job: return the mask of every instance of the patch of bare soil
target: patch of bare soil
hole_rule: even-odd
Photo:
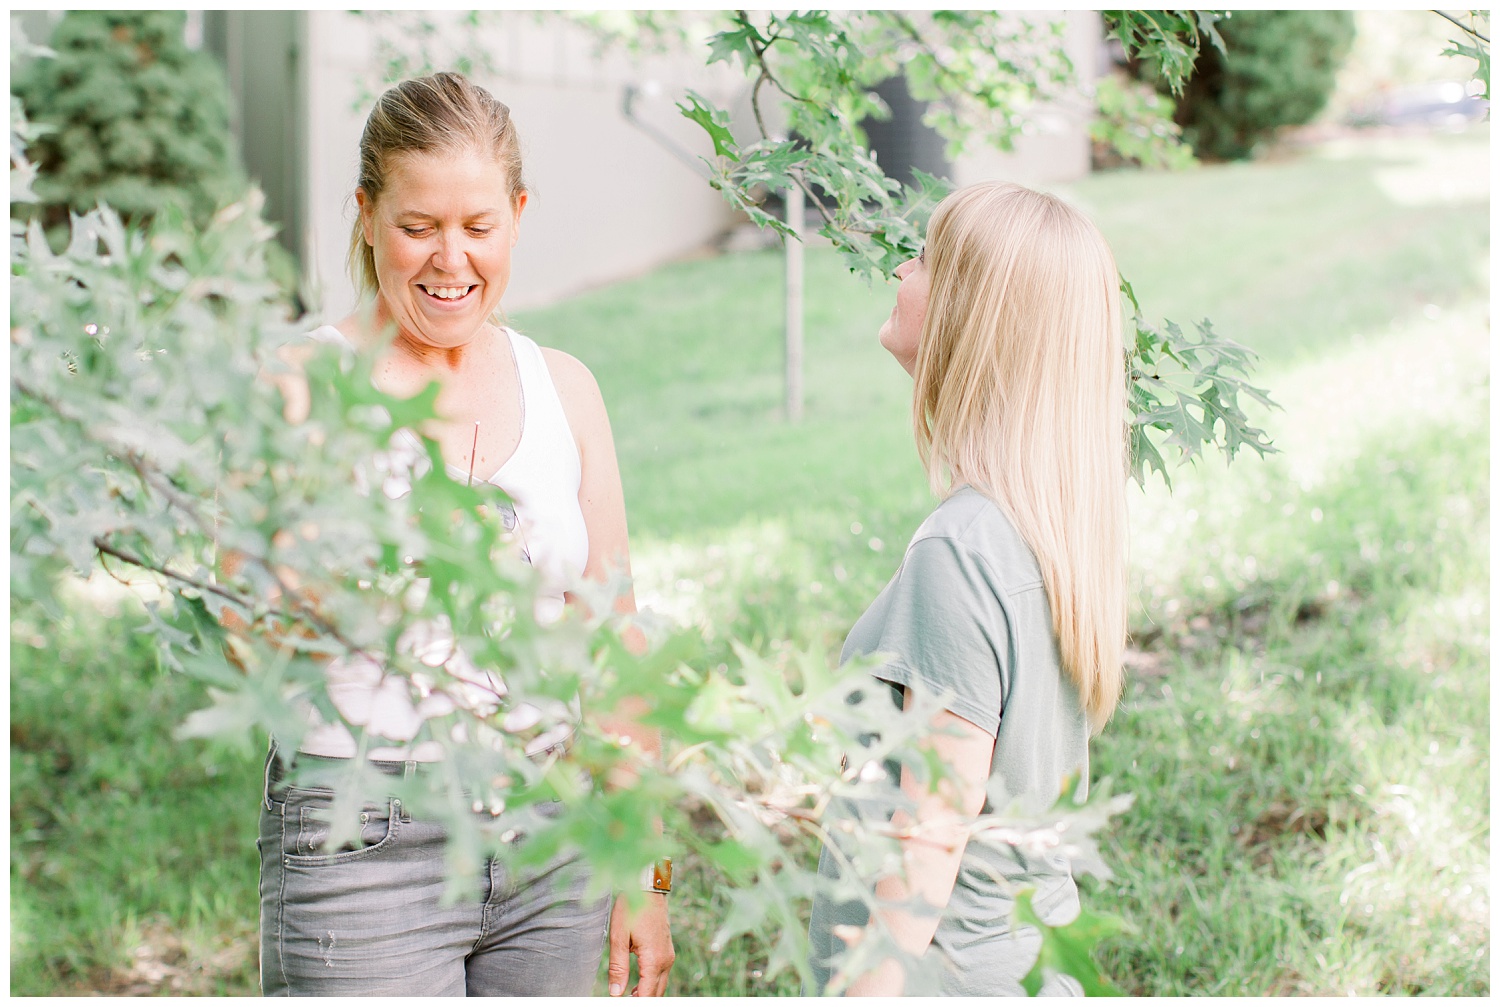
[[[95,975],[79,993],[86,995],[121,996],[179,995],[212,995],[219,991],[222,980],[240,978],[254,963],[255,949],[252,943],[244,941],[230,943],[205,953],[200,949],[188,949],[177,933],[163,923],[152,923],[146,927],[129,963]]]
[[[1300,839],[1315,843],[1326,841],[1330,828],[1345,828],[1364,819],[1365,815],[1360,805],[1336,802],[1334,806],[1328,807],[1298,801],[1286,794],[1270,802],[1249,826],[1239,831],[1238,842],[1245,849],[1253,851],[1252,862],[1263,869],[1271,864],[1276,845],[1289,839]]]
[[[1183,610],[1160,622],[1132,627],[1124,657],[1127,675],[1147,679],[1161,677],[1176,669],[1180,660],[1187,660],[1199,652],[1215,652],[1231,646],[1250,654],[1264,654],[1274,605],[1283,602],[1270,596],[1249,594],[1222,606],[1201,610]],[[1336,616],[1341,605],[1356,604],[1362,599],[1358,592],[1346,586],[1334,594],[1323,594],[1301,598],[1280,619],[1300,628]]]
[[[1127,676],[1146,678],[1158,678],[1175,670],[1179,658],[1189,657],[1196,651],[1219,649],[1231,640],[1244,644],[1264,630],[1264,619],[1251,626],[1244,625],[1244,620],[1225,620],[1220,613],[1182,614],[1168,623],[1136,628],[1130,634],[1123,660]]]

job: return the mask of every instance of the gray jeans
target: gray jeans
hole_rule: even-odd
[[[587,996],[594,990],[612,902],[610,895],[585,898],[589,872],[577,859],[568,855],[517,877],[498,861],[488,862],[477,881],[478,896],[444,905],[444,830],[437,824],[410,817],[396,798],[361,809],[362,846],[334,852],[322,850],[333,791],[279,785],[274,744],[268,762],[260,825],[261,982],[264,995]],[[403,763],[373,764],[395,775],[412,768]]]

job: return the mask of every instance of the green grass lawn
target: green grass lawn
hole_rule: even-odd
[[[1149,311],[1184,322],[1202,316],[1264,356],[1257,378],[1285,408],[1260,417],[1283,453],[1226,466],[1216,457],[1131,493],[1134,591],[1131,683],[1119,713],[1093,747],[1093,774],[1138,797],[1105,846],[1118,877],[1084,887],[1087,905],[1122,915],[1132,928],[1101,951],[1107,973],[1136,994],[1489,993],[1488,204],[1449,178],[1488,143],[1484,132],[1432,140],[1333,148],[1277,163],[1212,167],[1181,175],[1099,174],[1063,190],[1095,215]],[[610,408],[626,489],[641,603],[772,653],[796,646],[833,647],[896,567],[906,540],[932,504],[914,452],[907,413],[911,382],[875,342],[894,290],[847,277],[831,251],[808,254],[807,420],[795,428],[780,420],[780,256],[765,252],[688,261],[514,320],[540,342],[572,351],[593,368]],[[12,992],[254,990],[256,755],[170,742],[170,728],[198,698],[195,686],[159,672],[128,618],[100,619],[82,605],[59,627],[18,610],[12,636]],[[750,943],[706,951],[723,892],[702,864],[685,863],[674,899],[678,993],[787,993]]]
[[[36,609],[12,610],[10,711],[11,729],[11,993],[18,995],[48,995],[92,991],[121,995],[147,993],[250,993],[257,987],[256,822],[259,768],[254,755],[174,741],[170,732],[196,707],[207,704],[201,686],[157,667],[154,645],[134,629],[142,620],[130,613],[104,618],[82,596],[64,620],[54,623]]]

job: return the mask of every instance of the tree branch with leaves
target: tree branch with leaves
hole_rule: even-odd
[[[1490,12],[1482,10],[1470,10],[1457,15],[1441,11],[1433,11],[1460,31],[1460,38],[1452,41],[1449,48],[1444,50],[1443,55],[1471,58],[1476,62],[1475,77],[1484,83],[1483,99],[1490,101],[1490,40],[1489,36]]]
[[[598,888],[633,893],[641,868],[667,854],[696,853],[736,889],[717,941],[753,932],[773,949],[770,973],[790,968],[810,980],[800,905],[825,883],[797,854],[834,800],[865,800],[879,787],[884,759],[921,767],[910,743],[924,728],[934,697],[909,712],[849,701],[868,686],[869,664],[832,665],[821,651],[770,660],[739,646],[733,663],[709,664],[698,632],[613,614],[611,585],[581,585],[585,606],[553,624],[534,618],[539,583],[498,516],[506,501],[498,489],[451,479],[434,442],[403,458],[396,432],[420,429],[433,414],[436,389],[402,400],[374,387],[371,359],[323,345],[301,363],[310,401],[302,423],[285,422],[281,349],[302,339],[303,322],[290,317],[266,263],[272,237],[256,193],[222,208],[202,227],[172,209],[131,224],[105,205],[69,218],[66,247],[54,252],[38,220],[11,220],[11,578],[13,599],[61,614],[60,582],[104,570],[160,589],[143,608],[163,666],[206,682],[212,703],[187,719],[179,734],[255,746],[271,733],[288,752],[317,724],[343,726],[356,746],[334,785],[330,845],[357,840],[361,804],[390,797],[447,828],[450,877],[471,879],[487,856],[526,866],[571,848],[590,865]],[[995,840],[1062,848],[1086,871],[1099,861],[1092,837],[1121,803],[1067,798],[1047,817],[998,816],[1012,831]],[[390,744],[435,748],[439,771],[397,781],[375,772],[362,756]],[[638,721],[667,739],[660,762],[609,728],[607,715],[633,700],[643,709]],[[878,864],[900,839],[887,823],[854,825],[851,855]],[[33,129],[12,102],[12,193],[23,197],[33,170],[25,154]],[[369,673],[369,709],[341,701],[330,686],[330,660]],[[1071,930],[1044,931],[1060,954],[1088,954]],[[653,643],[643,655],[624,645],[633,625]],[[969,824],[983,843],[995,820]],[[560,814],[536,815],[541,802],[560,802]]]
[[[710,38],[708,62],[736,62],[753,78],[752,97],[759,136],[746,145],[736,140],[727,111],[690,92],[680,110],[703,128],[714,146],[710,183],[754,222],[792,237],[784,223],[760,205],[766,193],[795,186],[811,196],[824,222],[819,232],[839,249],[851,271],[889,277],[897,264],[918,254],[926,221],[951,184],[916,171],[917,187],[903,187],[888,176],[867,150],[860,121],[888,114],[871,88],[884,78],[903,73],[913,94],[929,102],[925,121],[949,140],[952,155],[981,137],[1002,150],[1010,149],[1039,106],[1078,94],[1080,84],[1061,44],[1062,20],[1041,25],[1004,12],[854,12],[751,16],[738,10],[731,26]],[[1231,458],[1244,447],[1263,455],[1275,451],[1264,431],[1251,424],[1240,397],[1271,407],[1269,396],[1247,380],[1255,359],[1253,352],[1219,335],[1205,318],[1190,338],[1175,322],[1152,323],[1124,278],[1134,332],[1127,344],[1133,477],[1142,483],[1153,468],[1170,483],[1170,465],[1194,459],[1213,446]],[[1179,93],[1202,44],[1224,47],[1215,25],[1222,15],[1209,11],[1104,11],[1105,30],[1134,58],[1151,62]],[[788,136],[770,135],[757,95],[766,81],[784,96]]]

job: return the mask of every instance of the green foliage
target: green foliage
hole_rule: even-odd
[[[683,113],[710,131],[716,157],[708,160],[710,183],[756,223],[790,235],[784,222],[759,208],[767,193],[796,188],[809,200],[821,224],[818,232],[833,242],[855,273],[890,275],[897,264],[915,255],[932,208],[949,187],[946,182],[921,176],[914,189],[893,181],[870,155],[859,122],[890,115],[873,87],[894,74],[904,73],[915,98],[932,102],[926,119],[958,148],[976,131],[1008,150],[1036,102],[1059,95],[1072,71],[1059,41],[1060,21],[1041,24],[987,12],[935,12],[925,15],[870,11],[769,14],[732,13],[727,26],[708,39],[708,62],[737,65],[753,78],[751,103],[757,135],[751,143],[725,142],[730,120],[725,109],[708,110],[700,97],[683,107]]]
[[[13,79],[13,89],[33,123],[46,125],[46,131],[32,141],[30,156],[41,170],[32,201],[47,227],[65,231],[68,211],[83,212],[104,201],[128,220],[141,221],[175,203],[200,224],[244,189],[231,147],[227,85],[220,67],[208,53],[189,50],[183,40],[183,11],[66,11],[49,42],[52,58],[31,58]]]
[[[11,166],[10,181],[12,202],[35,202],[37,198],[32,186],[36,176],[36,169],[27,156],[27,146],[48,131],[48,126],[29,122],[23,102],[13,92],[10,96],[11,117]],[[13,26],[11,34],[11,63],[13,70],[24,61],[53,56],[52,50],[30,43],[18,27]]]
[[[545,624],[534,618],[539,582],[499,520],[501,491],[451,479],[433,441],[409,459],[395,447],[398,430],[418,430],[432,417],[437,388],[400,400],[374,388],[371,357],[315,348],[299,368],[312,400],[306,422],[286,424],[278,378],[301,325],[287,316],[266,260],[270,237],[255,192],[198,227],[173,203],[134,225],[106,205],[71,218],[67,246],[54,252],[37,221],[12,223],[11,575],[15,597],[59,613],[58,585],[105,567],[148,579],[162,595],[147,608],[149,636],[162,666],[202,681],[208,700],[176,733],[254,746],[269,732],[291,751],[315,720],[346,726],[360,755],[385,742],[423,744],[440,749],[445,772],[395,784],[395,797],[447,826],[450,877],[471,878],[485,856],[535,862],[567,848],[584,856],[601,888],[633,895],[641,868],[666,853],[700,855],[739,886],[717,940],[757,933],[774,948],[769,969],[808,975],[800,906],[824,885],[812,867],[789,856],[787,839],[818,834],[829,802],[858,799],[880,782],[840,758],[874,730],[879,758],[918,763],[910,743],[928,728],[932,696],[907,710],[848,701],[870,685],[868,661],[836,667],[821,650],[798,655],[789,667],[737,646],[731,662],[705,662],[695,632],[610,615],[620,585],[576,587],[592,613]],[[330,659],[378,668],[381,696],[399,712],[392,727],[379,727],[333,701],[326,670]],[[386,795],[392,784],[357,757],[337,780],[330,845],[356,837],[360,804]],[[1082,844],[1112,813],[1094,803],[1066,808],[1024,832],[1028,842]],[[636,719],[667,739],[660,761],[605,726],[605,718],[638,699],[647,707]],[[850,837],[863,865],[881,864],[897,839],[887,821],[854,821]],[[631,622],[654,644],[639,656],[621,642]],[[539,825],[527,812],[540,801],[561,801],[563,812]],[[724,833],[706,838],[692,810],[710,813]],[[13,128],[13,161],[25,171],[25,139]],[[894,947],[883,926],[862,947]],[[518,847],[505,839],[524,822],[529,840]],[[874,907],[873,871],[857,894]],[[974,825],[976,841],[1012,842]]]
[[[1485,32],[1489,31],[1490,16],[1488,11],[1473,10],[1466,12],[1466,19],[1457,18],[1440,11],[1435,12],[1453,23],[1462,33],[1460,39],[1452,41],[1449,48],[1443,51],[1445,55],[1475,59],[1476,67],[1473,76],[1483,82],[1484,87],[1483,96],[1486,101],[1490,101],[1490,39]]]
[[[1168,11],[1102,11],[1107,27],[1106,36],[1120,41],[1128,57],[1138,60],[1150,67],[1173,95],[1181,95],[1187,80],[1193,75],[1205,38],[1221,53],[1225,52],[1225,43],[1216,26],[1230,17],[1230,12],[1172,10]]]
[[[1256,355],[1246,348],[1217,336],[1207,318],[1197,324],[1197,339],[1190,338],[1172,321],[1159,329],[1144,317],[1133,289],[1127,281],[1121,286],[1132,309],[1135,340],[1128,353],[1132,420],[1130,435],[1133,478],[1143,486],[1149,469],[1155,469],[1170,486],[1170,474],[1157,444],[1148,435],[1149,428],[1164,432],[1166,444],[1177,449],[1177,461],[1194,460],[1207,444],[1219,447],[1230,461],[1243,446],[1263,456],[1276,451],[1263,431],[1251,425],[1238,400],[1241,393],[1266,408],[1275,406],[1264,392],[1243,379]]]
[[[1035,927],[1042,934],[1042,944],[1036,964],[1021,982],[1028,995],[1037,996],[1049,975],[1062,974],[1077,978],[1087,996],[1121,995],[1099,972],[1091,953],[1094,946],[1102,940],[1120,932],[1122,926],[1117,919],[1097,915],[1084,910],[1070,923],[1054,927],[1045,923],[1035,911],[1031,903],[1032,892],[1028,890],[1017,895],[1015,917],[1019,924]]]
[[[931,207],[950,187],[940,180],[923,180],[916,189],[903,189],[870,157],[859,122],[890,115],[873,88],[893,75],[903,74],[913,97],[929,103],[924,120],[948,140],[950,156],[977,138],[1008,151],[1042,102],[1063,98],[1074,85],[1073,68],[1062,45],[1063,20],[1038,21],[994,11],[866,11],[751,14],[740,10],[708,42],[708,62],[737,63],[752,80],[751,102],[757,135],[753,142],[732,150],[716,140],[710,182],[757,223],[789,234],[783,222],[755,209],[768,191],[800,188],[821,221],[819,232],[842,252],[850,269],[858,274],[890,276],[897,264],[917,254]],[[703,125],[704,115],[689,105],[683,113]],[[730,118],[722,109],[717,122],[726,129]]]
[[[843,14],[733,15],[731,26],[709,39],[709,61],[739,62],[754,79],[751,101],[760,138],[743,150],[732,135],[728,113],[692,94],[682,113],[706,129],[714,145],[710,183],[756,223],[791,235],[784,223],[757,207],[764,192],[798,188],[824,219],[819,233],[834,243],[853,272],[890,276],[895,265],[917,254],[930,212],[951,186],[918,172],[918,187],[902,189],[869,156],[856,123],[884,111],[870,88],[893,73],[904,73],[914,96],[931,102],[926,121],[950,139],[950,153],[961,149],[975,133],[1008,150],[1036,103],[1055,97],[1071,82],[1072,70],[1060,43],[1061,20],[1042,25],[1000,12],[934,12],[919,21],[906,13],[869,11]],[[1190,342],[1171,321],[1160,330],[1145,321],[1127,282],[1137,332],[1131,358],[1132,469],[1139,481],[1151,467],[1166,475],[1164,459],[1144,430],[1162,430],[1182,461],[1195,457],[1205,443],[1221,447],[1231,459],[1242,444],[1263,454],[1272,448],[1262,432],[1249,426],[1239,403],[1240,392],[1266,402],[1265,394],[1227,372],[1246,374],[1254,355],[1217,335],[1206,319]],[[1164,78],[1180,86],[1204,37],[1222,49],[1212,12],[1106,12],[1106,22],[1130,51],[1160,67]],[[1137,131],[1150,109],[1110,99],[1119,92],[1104,85],[1104,101],[1118,124],[1110,135],[1128,137],[1131,152],[1156,164],[1182,165],[1192,160],[1169,127],[1152,123],[1143,142]],[[788,137],[768,133],[761,92],[778,98]],[[1163,363],[1182,368],[1175,381],[1162,373]]]
[[[1100,166],[1100,149],[1106,152],[1105,156],[1150,169],[1182,170],[1198,164],[1190,148],[1181,142],[1181,129],[1173,120],[1174,102],[1148,86],[1112,75],[1098,79],[1096,86],[1098,117],[1090,124],[1089,133],[1095,145],[1095,167]]]
[[[1157,80],[1159,89],[1180,94],[1176,115],[1185,139],[1199,155],[1223,159],[1250,158],[1257,145],[1281,127],[1308,123],[1323,107],[1334,88],[1336,73],[1353,44],[1354,20],[1349,11],[1284,10],[1240,10],[1218,24],[1225,45],[1202,50],[1186,87],[1179,89],[1167,75],[1155,76],[1146,68],[1148,78]]]

